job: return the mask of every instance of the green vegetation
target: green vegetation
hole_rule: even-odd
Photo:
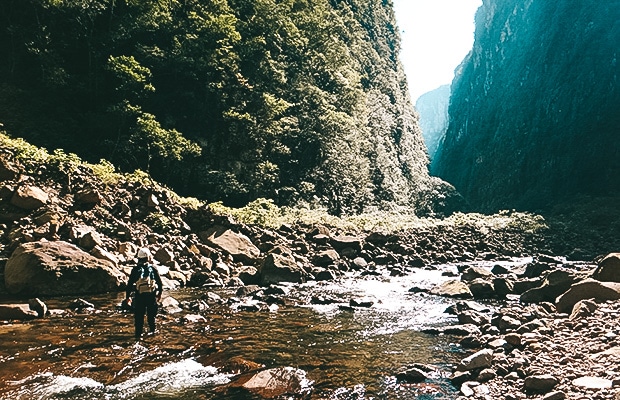
[[[336,215],[354,214],[375,207],[409,206],[420,215],[434,210],[424,195],[437,189],[437,181],[429,179],[425,149],[408,94],[407,85],[398,57],[399,41],[391,0],[185,0],[148,1],[126,0],[4,0],[0,4],[0,120],[11,133],[45,148],[61,148],[90,162],[107,159],[121,171],[142,170],[182,195],[237,206],[265,197],[280,205],[312,203]],[[97,169],[113,177],[108,165]]]
[[[351,216],[336,217],[328,213],[326,209],[315,209],[307,207],[278,207],[271,200],[259,199],[241,208],[232,208],[223,206],[221,202],[209,204],[209,209],[215,214],[232,216],[236,221],[248,224],[255,224],[270,228],[277,228],[285,224],[324,225],[344,231],[357,232],[377,232],[392,233],[441,226],[468,226],[480,231],[512,230],[518,232],[538,233],[548,229],[548,224],[542,216],[534,214],[505,210],[493,215],[486,215],[475,213],[456,213],[447,218],[435,218],[419,217],[407,210],[395,211],[378,210]]]

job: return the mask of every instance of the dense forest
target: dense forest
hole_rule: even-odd
[[[491,211],[503,208],[542,209],[575,196],[612,196],[620,194],[620,90],[619,86],[620,70],[620,1],[585,0],[581,1],[485,0],[476,17],[475,43],[472,51],[460,66],[452,85],[448,131],[430,170],[455,185],[456,189],[477,209]]]
[[[400,42],[391,0],[2,0],[0,6],[0,120],[6,131],[40,146],[75,153],[88,161],[108,160],[123,171],[141,169],[183,195],[239,206],[259,197],[271,198],[280,204],[315,203],[337,214],[354,212],[370,207],[410,206],[418,213],[430,212],[434,204],[442,201],[451,187],[428,173],[428,157],[408,93],[407,84],[398,56]]]

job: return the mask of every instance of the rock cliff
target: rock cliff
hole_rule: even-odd
[[[432,160],[444,135],[447,128],[448,120],[448,108],[450,96],[450,85],[443,85],[438,88],[420,96],[416,102],[415,107],[419,114],[419,123],[425,143],[427,147],[430,159]]]
[[[572,195],[585,194],[594,196],[617,195],[620,191],[620,146],[616,137],[620,126],[618,77],[620,70],[617,59],[620,40],[620,1],[608,1],[508,1],[485,0],[476,15],[475,45],[461,65],[453,82],[447,134],[430,170],[453,184],[476,209],[487,211],[504,208],[537,208],[551,205]]]

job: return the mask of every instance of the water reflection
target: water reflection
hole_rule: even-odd
[[[412,294],[407,291],[414,284],[420,286],[443,279],[440,271],[420,271],[407,277],[378,276],[349,278],[337,283],[309,283],[298,289],[291,288],[290,298],[295,305],[281,307],[277,310],[256,312],[236,311],[225,305],[213,306],[201,314],[208,319],[206,323],[186,324],[181,318],[186,312],[158,317],[159,333],[134,344],[132,315],[115,310],[123,294],[98,296],[87,299],[95,304],[98,311],[80,314],[67,312],[23,324],[8,324],[0,327],[0,383],[1,399],[165,399],[227,399],[218,387],[227,382],[230,376],[201,361],[213,359],[213,355],[228,359],[236,357],[273,367],[289,366],[302,369],[314,383],[313,399],[451,399],[455,392],[445,378],[451,364],[463,357],[447,337],[435,337],[418,332],[422,327],[450,322],[443,312],[452,301],[421,294]],[[403,385],[396,382],[394,375],[402,367],[414,363],[434,364],[440,369],[433,379],[423,384]],[[308,305],[313,295],[335,298],[346,304],[353,298],[364,298],[375,303],[369,308],[342,309],[338,304]],[[206,291],[185,289],[169,293],[178,300],[199,299]],[[46,299],[49,308],[64,309],[74,298]],[[230,297],[230,291],[221,291],[222,298]]]

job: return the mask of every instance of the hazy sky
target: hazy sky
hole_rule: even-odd
[[[400,58],[405,70],[413,103],[421,95],[442,85],[451,83],[454,74],[454,70],[460,63],[472,47],[474,34],[474,18],[477,8],[482,4],[482,0],[393,0],[398,24],[401,36],[401,51]]]

